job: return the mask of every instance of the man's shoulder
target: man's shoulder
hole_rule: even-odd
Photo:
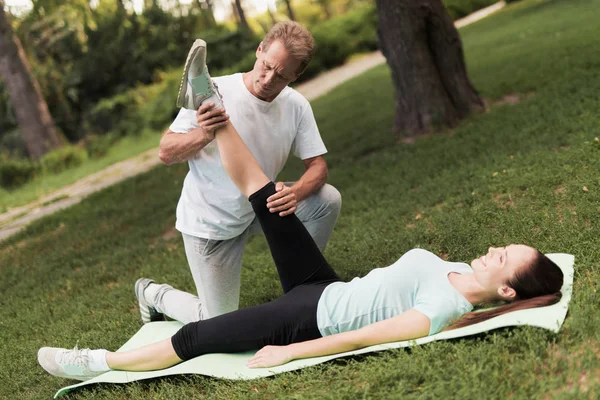
[[[309,104],[309,102],[304,95],[300,93],[300,92],[293,88],[288,86],[284,90],[288,99],[302,105]]]
[[[216,85],[227,84],[233,84],[240,81],[240,77],[241,73],[235,73],[233,74],[220,76],[216,77],[212,77],[212,79],[218,84]]]
[[[301,93],[294,89],[290,87],[286,87],[282,93],[280,93],[284,95],[284,100],[286,104],[294,106],[293,108],[302,112],[308,107],[310,107],[310,103]]]

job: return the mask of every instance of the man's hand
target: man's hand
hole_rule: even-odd
[[[277,193],[274,194],[267,199],[267,207],[271,213],[279,212],[279,216],[285,216],[294,213],[297,208],[297,201],[295,193],[293,192],[291,188],[286,186],[283,182],[277,182],[276,187]]]
[[[260,368],[271,367],[284,364],[292,360],[292,356],[288,346],[265,346],[247,361],[247,367],[252,368]]]
[[[224,108],[213,109],[216,103],[212,102],[208,102],[201,105],[196,114],[198,126],[207,133],[214,137],[215,130],[226,125],[228,123],[229,117],[226,113]]]

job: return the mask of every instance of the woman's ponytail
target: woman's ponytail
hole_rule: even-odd
[[[551,305],[559,302],[563,294],[560,291],[555,293],[546,295],[539,296],[523,300],[516,300],[512,302],[489,310],[472,312],[465,314],[444,330],[456,329],[471,325],[514,311],[532,308],[543,307]]]

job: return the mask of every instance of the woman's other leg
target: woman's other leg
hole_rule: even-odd
[[[75,349],[67,349],[43,347],[38,351],[38,363],[49,373],[55,376],[80,380],[87,380],[113,369],[132,371],[146,371],[166,368],[181,362],[183,360],[178,357],[169,338],[150,345],[126,352],[109,352],[105,350]]]
[[[42,348],[38,353],[38,360],[41,366],[52,375],[82,380],[86,380],[112,369],[131,371],[147,371],[167,368],[186,360],[208,353],[228,353],[257,350],[267,345],[282,345],[315,339],[321,337],[316,320],[316,313],[318,302],[326,284],[315,284],[311,285],[301,285],[273,302],[239,310],[210,319],[187,324],[172,337],[137,349],[123,352],[107,352],[103,350]]]
[[[172,338],[172,345],[178,357],[184,361],[206,353],[230,353],[257,350],[267,345],[282,345],[315,339],[321,337],[317,324],[316,318],[318,301],[327,284],[323,283],[300,285],[274,301],[264,304],[246,308],[205,320],[185,325]]]
[[[144,371],[164,369],[184,361],[178,357],[174,349],[170,338],[136,349],[123,352],[107,352],[106,359],[108,365],[111,369],[131,371]]]

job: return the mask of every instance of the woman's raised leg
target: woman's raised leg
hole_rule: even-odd
[[[256,160],[231,123],[229,123],[224,127],[217,130],[215,137],[223,166],[231,179],[245,196],[248,197],[266,185],[270,180],[264,173]]]
[[[284,293],[303,283],[316,282],[331,282],[341,280],[329,265],[301,221],[294,214],[282,217],[275,213],[271,213],[266,206],[268,197],[276,193],[274,185],[263,172],[258,163],[241,138],[233,125],[230,123],[217,131],[215,137],[223,166],[234,183],[249,199],[267,240],[276,265]]]

